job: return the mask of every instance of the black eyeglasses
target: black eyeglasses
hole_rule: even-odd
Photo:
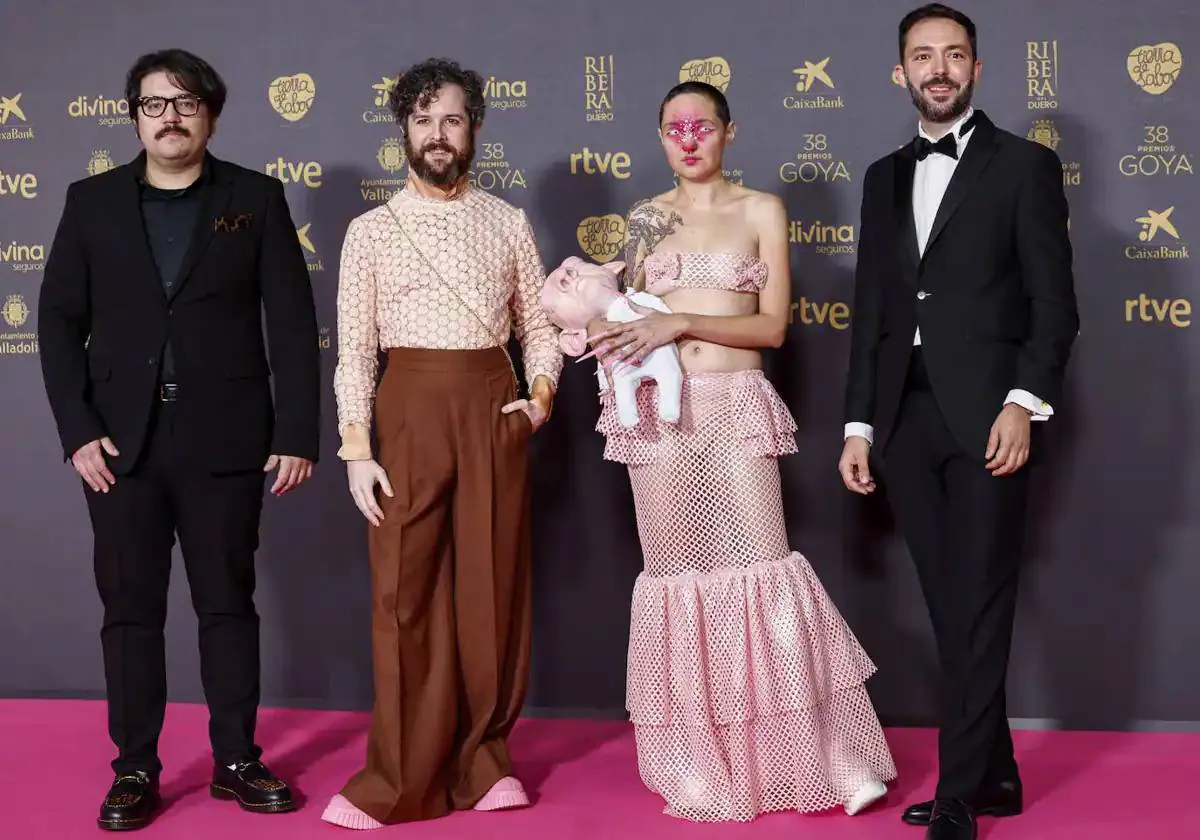
[[[182,117],[194,116],[198,113],[202,99],[196,96],[186,94],[168,98],[159,96],[140,97],[137,102],[143,114],[154,119],[164,114],[168,104],[172,104],[178,115]]]

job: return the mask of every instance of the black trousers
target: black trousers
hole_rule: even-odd
[[[939,775],[936,797],[970,799],[984,787],[1006,781],[1020,782],[1006,712],[1006,685],[1020,563],[1023,554],[1030,465],[1014,474],[996,478],[984,466],[983,453],[965,453],[948,430],[929,384],[920,350],[915,347],[904,396],[892,435],[885,449],[883,469],[887,494],[916,566],[936,638],[942,677],[939,735]]]
[[[164,635],[173,544],[178,534],[198,626],[201,677],[210,715],[210,738],[215,762],[226,765],[262,755],[253,740],[260,694],[259,621],[253,601],[256,580],[254,567],[266,473],[260,472],[218,476],[181,468],[179,454],[188,443],[174,434],[173,403],[160,403],[140,464],[129,474],[118,476],[108,493],[96,493],[84,485],[94,536],[94,572],[104,612],[101,636],[107,692],[109,734],[119,752],[111,766],[119,774],[142,770],[156,777],[162,768],[157,749],[167,700]]]

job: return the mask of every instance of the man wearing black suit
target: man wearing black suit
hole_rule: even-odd
[[[880,467],[891,505],[915,562],[937,641],[943,682],[939,735],[939,777],[934,800],[908,807],[903,820],[927,827],[928,840],[974,840],[977,814],[1008,817],[1022,811],[1022,790],[1006,715],[1005,691],[1029,482],[1028,459],[1037,459],[1040,442],[1032,421],[1046,421],[1062,394],[1064,372],[1079,327],[1061,165],[1053,151],[997,128],[970,100],[979,72],[975,27],[967,16],[938,3],[910,12],[899,25],[900,67],[921,120],[917,139],[870,166],[865,176],[849,370],[845,399],[846,441],[838,468],[848,489],[865,495],[875,489],[870,462]]]
[[[173,542],[178,533],[199,628],[201,675],[210,714],[210,736],[215,764],[210,793],[258,813],[294,809],[291,791],[263,763],[254,735],[259,695],[259,623],[253,600],[256,550],[266,476],[279,469],[271,492],[280,496],[307,480],[318,455],[320,386],[317,329],[309,277],[280,181],[212,157],[206,148],[226,98],[226,86],[210,65],[188,52],[168,50],[140,57],[127,77],[126,98],[143,151],[132,163],[70,185],[40,289],[38,329],[45,386],[64,450],[82,479],[93,531],[95,576],[104,611],[101,637],[106,679],[110,736],[118,749],[114,781],[100,809],[100,828],[117,830],[143,827],[160,806],[158,743],[166,706],[164,628]]]

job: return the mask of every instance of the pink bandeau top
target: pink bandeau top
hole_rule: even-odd
[[[764,287],[768,273],[766,264],[758,257],[740,253],[724,252],[719,253],[697,252],[653,252],[646,257],[643,263],[647,292],[660,296],[676,289],[692,288],[757,293]]]

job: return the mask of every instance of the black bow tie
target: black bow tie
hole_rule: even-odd
[[[959,138],[965,137],[975,126],[980,112],[976,111],[961,126],[956,136],[954,132],[950,132],[935,143],[919,135],[913,140],[912,150],[918,160],[923,160],[933,153],[941,153],[953,159],[958,159],[957,143]]]
[[[957,140],[954,133],[949,133],[936,142],[932,142],[927,138],[919,136],[914,139],[913,151],[918,160],[923,160],[933,153],[941,153],[953,159],[958,159]]]

